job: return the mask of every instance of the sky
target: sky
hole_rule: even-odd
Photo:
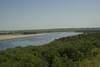
[[[93,27],[100,27],[100,0],[0,0],[0,30],[16,30],[33,29],[40,29],[63,28],[83,28],[81,27],[85,28],[90,27],[88,28]]]

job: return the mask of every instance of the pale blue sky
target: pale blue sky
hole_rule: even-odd
[[[100,0],[0,0],[0,30],[11,30],[28,29],[32,29],[55,28],[69,28],[74,27],[72,28],[81,27],[100,27]]]

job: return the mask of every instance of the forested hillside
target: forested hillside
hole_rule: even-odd
[[[58,39],[57,39],[54,41],[48,44],[40,46],[34,46],[22,47],[18,47],[9,49],[2,51],[0,51],[0,67],[100,67],[100,33],[86,33],[79,35],[70,37],[66,37]]]

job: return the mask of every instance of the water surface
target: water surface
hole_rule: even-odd
[[[36,46],[45,44],[50,42],[56,39],[63,37],[65,37],[77,35],[82,33],[72,32],[54,32],[52,33],[45,33],[42,35],[35,36],[23,38],[11,39],[5,40],[1,40],[0,43],[0,50],[8,48],[13,48],[19,46],[26,46],[31,45]]]

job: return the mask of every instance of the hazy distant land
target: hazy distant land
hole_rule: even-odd
[[[53,32],[99,32],[100,31],[100,27],[96,27],[98,28],[61,28],[47,29],[38,29],[24,30],[5,30],[7,31],[4,30],[0,31],[0,34],[33,34],[40,33]]]

